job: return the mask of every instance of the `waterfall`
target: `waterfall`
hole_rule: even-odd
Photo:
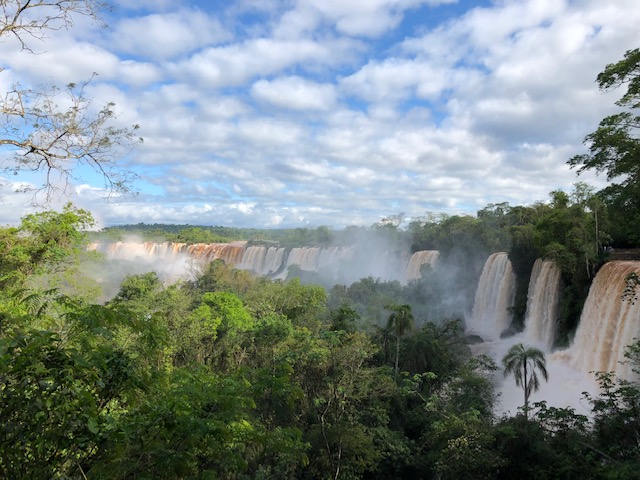
[[[260,275],[264,267],[267,250],[267,248],[263,246],[250,246],[245,249],[240,263],[236,266],[238,269],[249,270]]]
[[[490,255],[485,263],[476,292],[472,315],[467,321],[467,330],[481,335],[486,335],[495,339],[505,330],[509,327],[512,317],[508,309],[513,305],[515,293],[515,276],[507,253],[500,252]]]
[[[401,280],[405,278],[405,273],[409,270],[412,279],[419,277],[420,266],[425,263],[434,264],[438,256],[438,251],[416,252],[410,261],[405,260],[408,256],[401,252],[384,250],[378,251],[369,248],[361,249],[356,246],[322,247],[306,247],[286,248],[274,246],[255,245],[247,246],[245,242],[206,244],[164,243],[127,241],[116,242],[95,242],[87,248],[104,253],[110,258],[117,260],[139,260],[157,269],[159,263],[187,262],[191,259],[203,262],[208,262],[219,259],[236,268],[250,271],[257,275],[282,279],[286,278],[288,267],[295,266],[304,271],[318,272],[323,278],[337,282],[350,283],[367,276],[371,276],[385,280]]]
[[[245,249],[242,255],[241,261],[234,266],[239,269],[249,270],[258,275],[265,276],[272,275],[281,268],[285,257],[286,249],[272,246],[250,246]]]
[[[278,271],[281,268],[284,261],[286,250],[285,248],[277,247],[269,247],[266,252],[265,256],[265,260],[262,269],[259,273],[262,275],[271,275]]]
[[[356,253],[356,246],[342,246],[340,247],[330,247],[322,249],[320,254],[318,266],[318,272],[323,279],[335,283],[347,283],[348,272],[352,273],[352,262]]]
[[[628,378],[632,375],[630,366],[620,364],[624,359],[625,346],[632,344],[640,334],[640,302],[633,303],[627,299],[623,299],[627,276],[632,273],[640,274],[640,261],[613,261],[605,264],[598,272],[592,284],[587,297],[573,343],[568,352],[575,367],[585,372],[596,371],[614,371],[619,377]]]
[[[553,345],[555,338],[561,288],[561,271],[554,262],[540,259],[535,260],[529,283],[525,321],[525,337],[526,341],[537,345],[547,352]]]
[[[318,268],[335,267],[341,262],[345,260],[350,260],[353,256],[355,251],[355,247],[352,246],[348,247],[330,247],[322,249],[320,253]]]
[[[235,243],[194,244],[183,247],[181,250],[198,259],[209,262],[217,259],[221,259],[226,263],[234,266],[241,263],[245,248],[244,242],[233,242]]]
[[[300,247],[296,248],[292,248],[289,254],[286,267],[297,266],[302,270],[307,271],[317,271],[321,249],[318,247]]]
[[[428,250],[424,251],[417,251],[410,257],[405,270],[405,280],[408,281],[419,279],[421,275],[420,274],[421,267],[426,264],[433,266],[435,265],[439,257],[439,251],[435,250]]]

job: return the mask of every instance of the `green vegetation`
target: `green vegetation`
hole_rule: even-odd
[[[640,245],[640,221],[636,213],[640,207],[640,143],[638,135],[640,128],[640,115],[636,112],[640,105],[640,49],[634,49],[626,52],[623,59],[613,64],[609,64],[596,78],[600,89],[605,91],[625,86],[627,90],[616,103],[622,111],[604,118],[597,129],[585,137],[585,142],[589,147],[589,153],[573,157],[568,163],[573,167],[579,167],[579,172],[592,169],[599,173],[605,172],[608,180],[612,183],[601,192],[601,196],[612,214],[621,221],[612,224],[612,234],[617,243],[623,245],[636,246]]]
[[[505,374],[512,373],[524,392],[524,415],[494,418],[496,364],[484,355],[473,355],[461,321],[488,253],[507,250],[520,280],[514,313],[521,325],[524,312],[526,280],[536,257],[552,259],[560,266],[566,287],[560,327],[565,340],[575,324],[590,282],[605,256],[604,245],[638,246],[638,118],[630,111],[639,107],[639,51],[633,50],[597,78],[602,88],[629,85],[618,105],[630,110],[604,119],[597,131],[587,137],[591,153],[571,159],[571,165],[595,169],[621,181],[598,193],[579,183],[571,193],[552,192],[550,201],[529,206],[489,205],[475,217],[426,215],[402,229],[403,215],[393,215],[367,229],[351,227],[337,233],[326,228],[265,231],[188,226],[125,226],[102,233],[112,238],[129,233],[186,243],[217,242],[239,239],[293,246],[348,244],[370,232],[398,251],[439,249],[443,265],[458,265],[448,278],[436,278],[429,266],[423,269],[422,278],[405,286],[372,278],[326,289],[300,280],[273,281],[236,271],[219,260],[211,263],[191,281],[165,286],[154,272],[126,276],[112,300],[96,304],[98,286],[79,268],[87,256],[85,229],[94,224],[90,214],[73,206],[26,216],[18,227],[0,227],[0,478],[61,479],[190,479],[194,478],[247,479],[618,479],[637,478],[640,465],[640,383],[616,380],[609,371],[595,374],[602,393],[585,397],[591,406],[591,418],[541,402],[529,405],[530,394],[547,374],[542,352],[517,344],[504,357]],[[28,136],[1,140],[15,147],[23,166],[71,175],[73,166],[90,158],[114,190],[126,190],[126,178],[111,170],[111,151],[102,147],[137,141],[130,130],[110,130],[106,122],[113,116],[109,105],[98,114],[96,144],[83,144],[61,159],[33,141],[37,138],[82,142],[83,123],[79,122],[89,105],[76,86],[69,86],[70,112],[46,112],[62,131],[39,131],[30,123],[34,112],[15,109],[49,99],[53,92],[11,92],[4,101],[5,131]],[[94,17],[101,2],[64,0],[50,5],[49,16],[10,27],[21,42],[47,28],[63,28],[74,11]],[[640,342],[628,348],[628,360],[640,370]],[[638,278],[630,278],[629,297],[633,302]],[[452,291],[458,296],[453,304],[444,304]]]
[[[164,286],[155,273],[126,276],[114,298],[103,305],[94,304],[79,287],[87,283],[75,266],[86,239],[81,231],[93,222],[89,213],[67,206],[63,211],[29,215],[18,228],[0,228],[5,247],[0,252],[0,379],[0,475],[4,478],[284,478],[320,479],[329,478],[474,478],[632,478],[638,466],[640,386],[618,381],[610,374],[598,374],[603,394],[590,398],[593,419],[540,402],[530,406],[529,394],[537,388],[536,372],[545,377],[544,358],[539,351],[517,344],[504,359],[505,371],[514,373],[524,391],[524,416],[495,418],[493,377],[498,367],[489,357],[472,355],[460,321],[423,306],[438,295],[427,267],[425,278],[407,285],[368,279],[329,290],[294,280],[273,281],[240,272],[216,260],[191,281]],[[79,279],[64,292],[49,285],[71,269]],[[629,350],[629,360],[639,367],[639,344]],[[493,216],[491,221],[506,220],[502,214]]]
[[[388,318],[387,329],[393,330],[396,340],[396,346],[394,370],[394,374],[397,379],[399,371],[400,343],[401,340],[408,331],[412,328],[414,320],[410,305],[390,305],[386,307],[386,309],[392,311]]]
[[[347,244],[349,240],[349,232],[342,233],[331,231],[328,227],[322,226],[316,228],[274,229],[270,230],[250,228],[240,228],[217,226],[174,225],[160,224],[141,224],[107,227],[98,234],[93,234],[92,238],[97,240],[102,239],[114,241],[134,237],[147,241],[163,241],[192,244],[199,243],[224,243],[239,240],[246,240],[253,244],[276,244],[286,247],[317,246],[326,246],[334,244]]]

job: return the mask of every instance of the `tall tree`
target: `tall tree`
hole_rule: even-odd
[[[505,377],[512,373],[515,378],[516,385],[523,388],[524,392],[524,412],[526,417],[528,414],[528,404],[531,393],[538,390],[540,386],[540,380],[538,376],[538,372],[548,382],[548,373],[546,369],[546,360],[542,351],[534,347],[528,347],[521,343],[512,346],[502,360]]]
[[[47,203],[55,192],[65,193],[68,186],[78,179],[77,167],[84,165],[91,167],[104,179],[105,187],[111,191],[128,191],[133,175],[119,168],[115,160],[142,139],[136,136],[138,126],[126,127],[117,124],[114,105],[111,101],[98,108],[92,105],[92,100],[85,94],[90,79],[80,83],[71,83],[62,88],[54,85],[46,85],[30,88],[16,84],[0,96],[0,151],[9,151],[14,156],[6,170],[15,174],[22,171],[42,173],[45,177],[34,198],[39,203]],[[99,0],[3,0],[0,4],[0,42],[15,39],[17,48],[27,53],[35,53],[31,46],[31,40],[43,40],[48,32],[70,28],[79,14],[100,23],[100,14],[109,4]]]
[[[392,311],[388,318],[387,328],[395,331],[396,343],[395,366],[394,371],[397,379],[399,368],[400,344],[400,340],[413,325],[414,319],[412,312],[411,306],[406,304],[401,305],[393,304],[385,307],[386,309]]]
[[[640,207],[640,116],[636,113],[640,105],[640,49],[626,51],[623,59],[614,64],[610,64],[596,77],[600,90],[609,91],[626,85],[626,93],[615,103],[623,110],[603,119],[596,130],[585,137],[585,142],[589,148],[589,153],[574,156],[568,162],[571,167],[579,167],[578,173],[592,169],[599,173],[606,172],[607,180],[613,182],[601,192],[619,218],[617,222],[626,240],[632,243],[640,244],[640,220],[635,213]]]

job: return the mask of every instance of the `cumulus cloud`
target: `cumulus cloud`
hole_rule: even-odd
[[[336,94],[334,85],[324,84],[320,84],[297,76],[273,79],[273,81],[261,80],[255,83],[251,89],[251,93],[254,98],[260,101],[268,103],[277,107],[295,110],[327,110],[333,107],[336,101]]]
[[[334,26],[337,31],[343,34],[354,36],[376,37],[398,26],[402,20],[405,11],[426,5],[433,7],[442,4],[453,3],[457,0],[371,0],[364,2],[357,0],[343,0],[339,2],[329,2],[322,0],[304,0],[297,3],[297,9],[310,9],[319,12],[326,21]]]
[[[155,13],[140,17],[122,19],[116,26],[111,37],[112,44],[119,51],[127,54],[159,60],[173,58],[207,45],[231,39],[231,35],[223,26],[219,20],[202,11],[194,9],[188,9],[172,13]]]
[[[3,70],[0,81],[6,91],[16,81],[27,84],[76,81],[98,72],[88,91],[98,105],[111,99],[117,103],[120,125],[140,124],[145,143],[122,161],[141,175],[141,196],[102,204],[100,186],[90,182],[74,193],[107,223],[165,222],[265,226],[370,224],[397,210],[416,217],[428,210],[448,213],[473,212],[492,202],[530,203],[545,199],[551,189],[568,189],[578,179],[565,161],[583,149],[582,140],[613,108],[619,92],[601,94],[593,82],[598,72],[636,45],[640,13],[633,0],[602,2],[591,0],[512,0],[466,6],[447,0],[307,0],[275,1],[237,0],[212,8],[205,2],[120,2],[109,31],[90,35],[87,28],[58,33],[46,41],[46,51],[36,57],[0,42]],[[604,180],[589,174],[580,178],[602,188]]]
[[[269,76],[290,68],[297,67],[311,70],[325,66],[338,65],[342,63],[340,52],[349,46],[349,42],[336,42],[322,43],[311,40],[292,41],[269,38],[258,38],[235,44],[205,49],[186,60],[171,66],[171,71],[177,78],[192,79],[206,86],[217,88],[243,85],[258,76]]]
[[[70,38],[64,36],[60,38],[52,38],[46,42],[46,50],[33,55],[20,51],[15,50],[5,56],[4,61],[11,69],[21,76],[23,83],[30,85],[37,85],[43,82],[47,83],[54,82],[62,85],[73,82],[78,82],[91,77],[94,73],[99,72],[106,78],[113,78],[120,62],[116,55],[96,45],[86,42],[77,42]]]

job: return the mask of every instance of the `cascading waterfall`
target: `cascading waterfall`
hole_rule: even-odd
[[[286,265],[284,269],[277,277],[280,278],[286,278],[289,268],[290,267],[295,266],[304,271],[317,271],[319,258],[321,249],[318,247],[295,247],[297,248],[292,248],[288,255]]]
[[[277,247],[268,247],[265,256],[265,260],[262,269],[259,273],[261,275],[271,275],[278,271],[281,267],[284,261],[286,250],[285,248]]]
[[[619,363],[625,360],[624,355],[625,347],[633,343],[640,334],[640,302],[633,302],[624,297],[628,274],[640,274],[640,261],[613,261],[605,264],[598,272],[593,282],[586,300],[574,340],[568,352],[574,366],[584,372],[596,371],[615,372],[619,377],[628,378],[632,375],[631,366]]]
[[[340,247],[322,248],[318,262],[318,272],[322,278],[326,279],[334,283],[348,283],[345,278],[345,273],[351,271],[350,266],[356,251],[356,246],[344,246]]]
[[[88,249],[100,251],[115,260],[141,260],[155,268],[188,263],[189,259],[206,262],[220,260],[239,269],[249,270],[258,275],[284,279],[290,266],[295,266],[304,271],[319,272],[325,277],[341,283],[349,283],[367,276],[389,280],[410,280],[419,278],[420,267],[425,264],[434,265],[438,258],[439,251],[423,251],[414,253],[410,260],[406,260],[407,256],[397,252],[383,251],[377,253],[354,246],[326,247],[298,247],[289,249],[281,247],[257,245],[246,246],[246,242],[239,242],[212,244],[160,243],[150,242],[120,241],[118,242],[97,242],[90,245]]]
[[[507,253],[500,252],[490,255],[485,264],[478,284],[471,318],[467,320],[467,330],[481,336],[485,335],[493,339],[498,338],[502,332],[508,328],[512,319],[509,309],[513,305],[515,293],[515,276]]]
[[[513,304],[515,291],[515,277],[507,253],[494,253],[486,261],[477,287],[472,314],[467,320],[467,330],[486,339],[485,349],[490,349],[498,362],[511,344],[518,342],[536,345],[547,353],[548,365],[552,380],[542,386],[536,397],[549,400],[557,404],[577,406],[582,391],[593,391],[593,371],[614,371],[621,376],[629,376],[631,368],[619,364],[624,358],[624,348],[640,335],[640,302],[636,305],[622,299],[629,273],[640,273],[640,262],[609,262],[600,269],[591,287],[573,343],[569,349],[552,353],[561,286],[560,273],[553,263],[540,260],[535,262],[530,281],[524,332],[508,338],[499,339],[501,333],[509,327],[511,320],[509,309]],[[370,275],[380,278],[417,278],[421,265],[438,261],[438,251],[417,251],[408,261],[401,253],[381,250],[377,253],[357,247],[309,247],[289,249],[273,246],[247,246],[242,243],[202,245],[190,245],[178,243],[128,242],[94,243],[88,248],[105,253],[109,258],[127,261],[127,273],[138,260],[146,260],[149,270],[164,271],[166,278],[173,278],[181,272],[187,272],[190,261],[221,259],[235,267],[250,270],[259,275],[278,276],[286,272],[285,265],[296,265],[303,270],[331,272],[332,264],[344,277],[334,277],[345,283]],[[504,408],[514,410],[520,403],[520,392],[508,381],[501,386]]]
[[[555,338],[561,288],[561,271],[554,262],[538,258],[535,262],[532,271],[529,284],[525,320],[525,336],[526,342],[534,344],[546,351],[550,350],[553,345]]]
[[[186,254],[193,258],[208,261],[219,259],[231,264],[241,263],[245,248],[244,242],[208,244],[165,243],[147,242],[125,242],[119,241],[112,243],[94,243],[89,246],[89,250],[96,250],[118,259],[131,259],[139,257],[171,261],[182,255]]]
[[[265,247],[259,246],[251,246],[246,248],[243,254],[241,262],[237,266],[237,268],[245,270],[250,270],[255,273],[261,274],[264,266],[267,250]]]
[[[218,259],[222,260],[226,263],[233,265],[241,263],[245,248],[244,243],[239,243],[197,244],[186,245],[180,249],[191,256],[204,261],[212,261]]]
[[[421,277],[420,272],[422,266],[425,265],[435,266],[436,263],[439,257],[439,251],[435,250],[427,250],[423,251],[417,251],[409,259],[405,272],[405,280],[408,281],[419,279]]]
[[[254,246],[250,246],[245,249],[241,261],[234,266],[239,269],[249,270],[258,275],[265,276],[272,275],[281,268],[285,257],[286,249],[278,247]]]
[[[320,255],[318,261],[318,269],[322,268],[335,266],[345,260],[350,260],[353,256],[355,251],[355,247],[351,246],[349,247],[330,247],[321,249]]]
[[[499,322],[499,328],[495,328],[493,340],[488,344],[488,352],[498,364],[512,345],[519,343],[538,347],[546,354],[549,382],[541,382],[540,389],[532,394],[531,401],[545,400],[552,406],[574,408],[577,413],[585,414],[589,413],[586,403],[581,401],[583,391],[594,393],[598,390],[592,374],[574,368],[567,352],[551,352],[555,337],[560,295],[562,290],[561,275],[558,267],[554,263],[538,259],[534,264],[530,279],[525,320],[525,331],[504,338],[496,339],[494,335],[508,325],[508,321]],[[481,299],[482,292],[489,292],[492,286],[503,293],[509,290],[508,282],[500,284],[497,271],[501,270],[505,271],[505,277],[513,276],[504,262],[506,255],[502,254],[488,260],[482,277],[486,280],[485,288],[481,289],[479,285],[476,297],[476,307]],[[500,403],[496,410],[498,414],[509,412],[513,414],[522,406],[522,390],[510,379],[505,379],[502,375],[498,375]],[[510,306],[510,301],[498,308],[498,313],[505,311],[505,306]],[[479,309],[474,306],[474,313]]]

